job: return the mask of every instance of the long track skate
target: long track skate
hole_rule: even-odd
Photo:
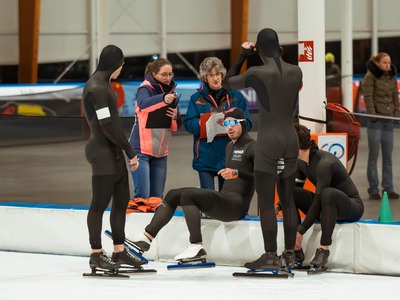
[[[117,269],[110,270],[97,268],[96,267],[92,267],[91,269],[91,273],[83,273],[83,277],[92,277],[108,279],[128,279],[131,278],[127,275],[121,274],[121,272]]]
[[[232,275],[236,277],[258,277],[279,278],[283,278],[285,279],[294,277],[294,275],[291,271],[283,269],[262,269],[258,270],[252,269],[250,269],[246,271],[248,272],[234,272]]]
[[[158,272],[154,269],[144,269],[142,266],[136,267],[128,265],[121,265],[121,266],[118,271],[119,275],[121,273],[125,274],[128,273],[153,273]],[[144,262],[144,264],[148,264],[149,261],[134,249],[131,245],[126,242],[124,244],[128,249],[131,253],[131,254],[135,256],[140,260]],[[106,232],[104,232],[106,236],[112,239],[112,235],[111,231],[107,230],[104,231]]]

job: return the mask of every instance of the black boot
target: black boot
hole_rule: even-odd
[[[298,264],[302,264],[305,258],[304,253],[302,249],[298,250],[294,250],[295,258],[295,263]]]
[[[119,252],[114,252],[112,255],[112,261],[118,264],[123,265],[127,265],[135,267],[139,267],[147,262],[138,258],[134,255],[126,248],[123,251]]]
[[[329,255],[330,254],[329,250],[325,250],[321,248],[318,248],[314,257],[310,263],[312,265],[316,267],[323,267],[327,264]]]
[[[281,262],[282,267],[284,267],[288,269],[292,269],[295,263],[295,254],[293,250],[285,250],[283,253],[282,251]]]
[[[104,251],[100,251],[102,252],[93,253],[91,254],[89,264],[92,269],[95,268],[109,270],[115,270],[119,268],[120,268],[120,264],[116,263],[109,259]]]
[[[276,253],[277,252],[265,252],[261,257],[256,260],[252,262],[248,262],[244,264],[244,267],[253,270],[278,270],[280,267],[280,260]]]

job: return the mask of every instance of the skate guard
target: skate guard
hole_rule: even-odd
[[[168,265],[167,268],[169,270],[190,269],[199,268],[212,268],[216,266],[215,262],[205,262],[207,261],[203,258],[204,259],[196,259],[192,260],[180,261],[176,264]]]
[[[135,250],[131,245],[126,242],[124,244],[128,249],[131,253],[132,254],[136,256],[136,257],[144,262],[144,264],[147,264],[149,262],[148,259],[147,259]],[[104,232],[107,237],[112,238],[112,234],[111,231],[107,230],[104,231],[106,232]]]

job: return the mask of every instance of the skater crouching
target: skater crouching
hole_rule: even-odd
[[[329,247],[332,242],[332,235],[337,221],[342,222],[356,222],[362,217],[364,210],[364,206],[357,189],[347,171],[339,159],[331,153],[319,149],[315,142],[311,140],[309,128],[295,123],[295,127],[299,140],[298,173],[294,195],[295,204],[306,216],[303,222],[298,226],[295,250],[296,256],[303,259],[301,243],[303,236],[316,220],[320,219],[322,234],[319,247],[316,251],[316,253],[310,264],[312,271],[326,270],[326,266],[330,252]],[[316,187],[315,193],[304,189],[303,188],[306,178]]]
[[[175,259],[181,262],[193,261],[205,259],[206,253],[202,243],[200,211],[210,218],[226,222],[238,220],[242,218],[247,214],[251,200],[255,191],[253,175],[255,148],[256,141],[250,137],[247,131],[245,114],[239,107],[228,111],[225,115],[223,124],[231,141],[226,147],[226,167],[217,173],[225,179],[221,192],[199,188],[187,188],[173,189],[168,192],[163,202],[157,210],[150,223],[145,229],[144,233],[133,237],[128,236],[129,242],[137,247],[141,251],[146,251],[149,249],[151,240],[156,237],[158,233],[171,219],[178,206],[182,206],[190,235],[190,243],[187,249],[182,253],[176,256]]]

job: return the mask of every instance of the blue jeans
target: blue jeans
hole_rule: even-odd
[[[377,167],[377,163],[379,155],[379,149],[382,148],[382,187],[387,193],[394,192],[393,185],[392,160],[393,142],[393,121],[389,121],[385,122],[381,121],[371,122],[369,120],[367,130],[369,151],[367,169],[367,176],[369,184],[368,194],[371,195],[379,192],[379,180]]]
[[[200,185],[201,188],[212,190],[215,190],[215,186],[214,179],[216,175],[218,178],[218,185],[219,191],[221,191],[224,181],[224,179],[215,172],[211,171],[198,171],[199,175]]]
[[[143,154],[138,154],[139,162],[139,166],[132,174],[133,181],[134,185],[134,198],[143,198],[156,197],[163,198],[163,194],[165,186],[167,171],[167,156],[159,158]]]

